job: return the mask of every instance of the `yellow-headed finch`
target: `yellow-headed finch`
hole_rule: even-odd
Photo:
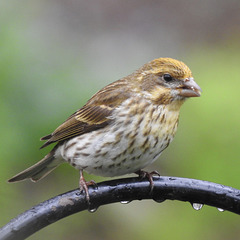
[[[139,69],[130,75],[108,85],[96,93],[84,106],[74,113],[61,125],[51,134],[40,139],[46,141],[42,148],[47,146],[52,143],[57,142],[57,144],[42,160],[10,179],[9,182],[13,182],[23,180],[29,178],[33,181],[37,181],[44,177],[57,167],[57,166],[65,161],[80,171],[80,189],[85,190],[89,201],[87,184],[83,177],[83,170],[89,173],[102,176],[117,176],[132,173],[137,173],[144,176],[142,169],[156,160],[173,139],[177,129],[179,116],[180,107],[187,98],[200,96],[201,89],[196,83],[193,78],[190,70],[183,62],[168,58],[158,58],[144,65]]]

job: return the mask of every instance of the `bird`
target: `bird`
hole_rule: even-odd
[[[105,177],[114,177],[132,173],[136,173],[141,177],[148,177],[152,189],[153,186],[152,175],[159,173],[155,171],[149,173],[142,170],[147,166],[154,162],[168,146],[173,139],[178,126],[180,109],[185,100],[192,97],[199,97],[202,91],[198,84],[196,83],[188,66],[181,61],[171,58],[157,58],[145,64],[133,73],[114,82],[104,87],[95,94],[87,101],[85,105],[75,112],[50,134],[41,138],[40,140],[46,140],[41,149],[51,144],[56,143],[52,150],[41,160],[35,164],[11,178],[7,182],[15,182],[27,179],[31,179],[34,183],[47,175],[62,163],[67,162],[80,172],[79,187],[82,193],[85,190],[86,198],[89,202],[89,197],[88,186],[95,183],[93,180],[88,182],[85,180],[83,172]]]

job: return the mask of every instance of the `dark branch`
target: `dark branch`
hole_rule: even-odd
[[[23,213],[11,221],[0,229],[0,240],[20,239],[24,239],[39,230],[46,226],[72,214],[88,209],[90,211],[95,211],[99,206],[115,202],[148,199],[152,199],[158,202],[161,202],[168,199],[173,200],[187,201],[191,203],[199,203],[208,205],[230,211],[234,213],[240,214],[240,190],[235,189],[230,187],[214,183],[199,180],[173,177],[162,177],[158,178],[154,178],[154,188],[151,196],[149,193],[150,189],[149,182],[145,180],[140,181],[139,178],[130,178],[120,179],[99,183],[98,187],[90,186],[89,188],[90,200],[91,201],[90,206],[86,203],[85,194],[80,194],[78,189],[59,195],[40,204]]]

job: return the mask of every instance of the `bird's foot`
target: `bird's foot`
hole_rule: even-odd
[[[154,187],[153,176],[156,175],[160,177],[160,175],[157,171],[153,171],[149,173],[149,172],[141,170],[137,170],[139,171],[135,172],[141,179],[146,178],[147,178],[150,184],[150,194],[152,194],[153,188]]]
[[[86,199],[89,205],[90,205],[90,198],[89,193],[88,186],[93,185],[97,186],[96,182],[92,180],[87,182],[84,177],[83,175],[83,171],[81,170],[80,169],[80,174],[79,185],[80,193],[82,193],[84,191],[86,195]]]

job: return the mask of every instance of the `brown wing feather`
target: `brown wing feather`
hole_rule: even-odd
[[[80,109],[75,113],[72,115],[62,124],[50,135],[44,137],[40,140],[49,140],[40,148],[43,148],[52,143],[62,141],[73,137],[79,135],[96,130],[105,126],[111,121],[107,118],[112,113],[113,109],[108,108],[108,109],[103,108],[100,106],[84,106],[84,107]]]
[[[107,86],[94,95],[84,106],[73,114],[62,124],[51,134],[43,137],[42,136],[41,140],[48,140],[41,148],[43,148],[52,143],[61,141],[89,132],[102,128],[109,124],[110,120],[109,118],[116,107],[121,104],[124,100],[128,98],[129,94],[124,88],[125,81],[120,80]]]

